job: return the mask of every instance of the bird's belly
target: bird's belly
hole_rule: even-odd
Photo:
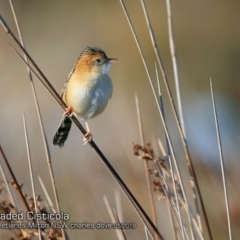
[[[85,86],[87,85],[79,86],[75,86],[74,90],[72,92],[74,101],[69,103],[76,115],[85,120],[92,118],[102,113],[107,105],[108,101],[111,97],[112,93],[112,83],[110,78],[106,78],[98,81],[95,86]]]

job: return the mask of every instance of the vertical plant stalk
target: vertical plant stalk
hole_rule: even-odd
[[[181,210],[179,204],[179,200],[177,191],[176,186],[175,175],[173,166],[171,157],[169,154],[168,159],[170,166],[171,180],[172,178],[174,192],[176,204],[177,209],[180,223],[180,231],[181,229],[183,239],[185,239],[183,223],[182,219],[182,215]]]
[[[160,82],[158,68],[156,62],[155,63],[155,67],[157,82],[158,88],[159,102],[160,108],[162,112],[163,117],[166,121],[164,109],[163,99],[161,91],[161,87]],[[170,153],[169,144],[167,138],[165,134],[165,136],[167,149],[167,153],[169,153],[164,155],[166,158],[168,154],[169,157]]]
[[[182,219],[182,216],[179,204],[178,194],[176,188],[175,174],[173,166],[172,161],[170,154],[169,142],[168,141],[166,134],[165,135],[165,136],[167,148],[168,155],[165,155],[165,156],[168,160],[170,167],[170,171],[173,184],[174,194],[177,206],[176,205],[179,215],[180,227],[182,234],[183,239],[185,239],[184,235],[184,231]],[[158,71],[156,63],[155,66],[156,74],[158,86],[159,98],[159,103],[162,114],[165,121],[166,121],[165,116],[163,101],[161,91],[159,76]]]
[[[56,213],[56,209],[54,207],[50,197],[42,180],[40,176],[38,176],[38,179],[44,193],[47,200],[47,202],[49,206],[53,212],[54,213]]]
[[[157,227],[153,223],[145,211],[134,196],[125,183],[112,166],[108,160],[101,151],[93,140],[89,144],[94,150],[102,162],[111,174],[120,187],[127,197],[127,198],[131,203],[144,225],[150,225],[153,231],[157,233],[159,238],[163,240],[164,239]],[[55,99],[63,109],[68,108],[59,95],[50,83],[46,77],[28,53],[22,46],[11,30],[2,16],[0,14],[0,21],[5,32],[10,35],[21,50],[27,57],[30,63],[31,63],[38,73],[37,75],[30,66],[13,47],[14,50],[24,63],[30,68],[45,87],[48,91]],[[87,132],[82,125],[77,119],[73,114],[70,119],[74,122],[76,126],[82,133],[84,136]],[[39,78],[38,74],[41,76]]]
[[[174,216],[179,228],[179,229],[183,235],[182,236],[183,239],[185,239],[189,240],[189,238],[186,231],[185,227],[183,225],[182,220],[180,214],[179,208],[177,207],[175,202],[179,203],[178,202],[178,200],[174,201],[173,196],[172,198],[170,191],[169,193],[169,189],[166,178],[163,173],[161,166],[158,160],[156,158],[156,163],[159,174],[162,178],[163,182],[163,185],[161,182],[162,188],[167,199],[168,199],[169,205],[173,215]]]
[[[60,212],[59,199],[55,181],[54,174],[51,162],[51,158],[49,148],[46,137],[45,129],[44,128],[41,114],[37,96],[34,83],[30,69],[27,65],[27,69],[32,90],[34,100],[36,109],[37,111],[38,119],[42,136],[46,158],[46,159],[48,166],[51,182],[53,190],[56,207],[58,213]],[[18,33],[21,44],[24,49],[25,47],[23,39],[15,10],[13,5],[12,0],[9,0],[14,19]],[[64,229],[61,229],[63,240],[67,240],[65,239],[68,238]],[[24,58],[27,63],[28,63],[28,58],[27,60],[26,54],[24,54]]]
[[[177,227],[176,229],[175,223],[173,219],[175,217],[173,212],[172,211],[170,203],[171,204],[168,200],[167,203],[168,207],[167,205],[168,216],[169,215],[171,219],[170,223],[171,221],[170,228],[172,229],[173,235],[174,240],[177,240],[177,231],[176,233]]]
[[[215,103],[215,99],[213,87],[212,81],[210,78],[210,84],[212,101],[214,114],[214,118],[215,122],[216,130],[218,145],[219,154],[221,167],[222,177],[224,192],[225,201],[227,218],[228,225],[229,239],[232,240],[232,235],[231,222],[229,210],[229,203],[227,189],[226,181],[225,176],[225,169],[223,157],[222,146],[220,132],[219,128],[218,117]]]
[[[121,201],[121,197],[119,191],[115,190],[114,194],[115,198],[116,211],[117,211],[119,218],[120,221],[123,222],[123,214]]]
[[[180,121],[183,133],[186,139],[185,126],[183,116],[182,105],[181,100],[180,87],[179,80],[177,63],[176,54],[175,44],[173,32],[173,27],[172,20],[171,9],[170,0],[166,0],[167,9],[168,21],[169,39],[170,50],[172,59],[173,69],[175,82],[176,92],[178,107]]]
[[[171,7],[170,0],[166,0],[167,11],[168,19],[169,40],[170,50],[172,59],[173,69],[175,82],[177,101],[178,105],[179,117],[183,134],[186,140],[186,137],[185,126],[184,121],[182,108],[181,97],[180,88],[177,63],[176,55],[176,51],[174,37],[174,33],[172,19]],[[191,184],[193,193],[193,197],[195,204],[198,224],[200,229],[202,229],[201,219],[200,216],[200,211],[198,202],[197,195],[194,183],[192,180],[193,177],[190,170],[190,175],[191,181],[194,184]]]
[[[150,203],[151,211],[154,224],[157,226],[157,220],[156,211],[153,194],[151,183],[151,179],[148,169],[149,171],[149,164],[147,159],[144,159],[144,166],[146,177],[148,190]],[[145,140],[143,130],[141,114],[138,97],[136,93],[135,94],[135,98],[136,108],[138,123],[139,130],[140,136],[141,145],[144,146],[145,146]],[[157,235],[155,233],[155,238],[158,239]]]
[[[28,160],[30,176],[32,191],[34,202],[35,213],[38,213],[38,210],[36,198],[35,188],[33,176],[32,169],[32,165],[30,151],[29,145],[28,136],[27,130],[25,116],[23,112],[23,117],[24,131],[26,143],[26,145]],[[37,228],[38,232],[38,236],[39,240],[41,240],[41,232],[40,228]],[[38,223],[38,220],[35,221]]]

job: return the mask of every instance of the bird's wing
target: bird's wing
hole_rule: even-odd
[[[71,79],[72,76],[75,71],[77,64],[78,63],[81,56],[82,55],[80,55],[75,64],[73,68],[67,77],[67,79],[62,89],[61,94],[62,99],[65,93],[66,93],[68,84],[70,79]]]

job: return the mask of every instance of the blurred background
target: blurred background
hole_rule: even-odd
[[[119,1],[98,0],[86,1],[62,0],[22,1],[13,1],[27,50],[59,93],[69,73],[82,50],[87,46],[97,46],[103,49],[109,57],[119,58],[119,62],[113,65],[110,72],[114,87],[113,96],[103,114],[89,122],[95,141],[117,171],[149,214],[150,208],[144,169],[142,161],[133,156],[132,142],[140,143],[134,97],[134,93],[138,93],[143,119],[143,124],[146,141],[151,142],[157,154],[161,156],[156,141],[159,137],[164,140],[163,129],[153,96],[142,62]],[[239,173],[239,156],[240,134],[239,128],[240,112],[239,108],[240,94],[240,2],[235,0],[212,2],[204,0],[200,2],[180,1],[172,1],[172,9],[175,38],[186,133],[191,155],[195,166],[215,239],[228,239],[228,234],[219,159],[209,83],[211,77],[214,85],[223,149],[229,195],[231,217],[233,225],[233,236],[236,240],[240,236]],[[119,192],[122,202],[124,222],[134,222],[138,224],[137,230],[128,230],[126,234],[129,239],[144,239],[144,229],[135,212],[109,173],[89,145],[83,146],[81,134],[74,125],[64,147],[60,149],[52,146],[52,139],[64,112],[37,79],[35,83],[49,143],[60,201],[61,210],[70,214],[70,221],[95,223],[100,222],[111,222],[103,200],[103,195],[107,196],[112,207],[115,207],[115,194]],[[0,27],[0,111],[1,115],[0,128],[0,142],[20,182],[24,183],[24,191],[32,196],[28,167],[22,117],[24,111],[26,117],[35,177],[41,176],[51,196],[52,192],[37,115],[26,68],[9,46],[9,42],[15,45],[10,37]],[[168,37],[166,6],[165,1],[147,0],[146,4],[157,40],[159,49],[174,97],[175,91]],[[155,58],[140,2],[136,0],[126,1],[126,5],[139,38],[152,75],[155,79]],[[182,173],[187,176],[186,165],[180,139],[163,83],[162,88],[165,106],[166,118]],[[116,234],[113,230],[68,230],[71,239],[116,239]],[[169,222],[164,219],[164,202],[156,201],[160,232],[169,240]],[[4,0],[0,4],[0,12],[14,33],[17,34],[9,2]],[[44,196],[36,178],[37,194]],[[6,236],[6,231],[0,231],[0,236]]]

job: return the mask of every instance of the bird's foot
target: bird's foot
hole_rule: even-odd
[[[63,115],[65,116],[72,117],[73,113],[74,115],[72,107],[67,107],[65,110],[64,114]]]
[[[93,137],[91,132],[87,132],[84,137],[83,140],[84,144],[82,145],[84,145],[92,141]]]

